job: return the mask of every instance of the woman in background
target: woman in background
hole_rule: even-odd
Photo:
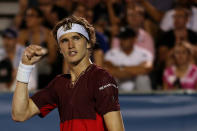
[[[184,42],[181,43],[176,45],[175,46],[172,50],[172,54],[171,59],[172,57],[172,62],[171,66],[167,67],[164,72],[163,79],[163,86],[165,90],[172,89],[189,89],[196,90],[197,88],[197,67],[194,63],[193,55],[191,47],[191,44]]]
[[[31,44],[35,44],[41,46],[47,50],[48,51],[48,55],[39,62],[36,66],[39,73],[38,76],[38,87],[45,87],[50,80],[51,78],[52,70],[52,66],[55,60],[56,60],[57,50],[55,45],[55,41],[52,37],[50,33],[50,30],[42,25],[43,17],[43,15],[40,9],[36,7],[30,7],[32,8],[28,8],[25,15],[26,28],[20,31],[19,32],[19,44],[21,44],[25,46],[29,46]]]

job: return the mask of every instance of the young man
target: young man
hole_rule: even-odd
[[[116,79],[117,77],[118,83],[120,88],[119,89],[124,92],[130,92],[134,90],[141,91],[149,91],[151,90],[151,86],[150,79],[148,75],[152,68],[153,58],[152,54],[148,51],[143,48],[136,45],[137,34],[133,29],[126,27],[121,30],[119,35],[120,41],[120,48],[113,48],[108,51],[105,55],[105,61],[104,66]]]
[[[50,82],[47,88],[45,88],[29,98],[27,90],[28,79],[34,63],[37,63],[46,52],[44,49],[38,46],[34,45],[27,47],[22,58],[22,59],[17,76],[17,82],[16,89],[14,93],[12,111],[12,118],[16,121],[24,121],[37,114],[42,117],[48,114],[52,110],[57,107],[60,115],[60,129],[64,131],[106,131],[104,130],[113,131],[123,131],[124,127],[122,121],[118,99],[118,90],[117,85],[113,78],[104,70],[91,63],[90,59],[91,49],[95,42],[95,33],[94,29],[85,19],[78,17],[69,17],[59,22],[55,27],[53,31],[54,38],[56,39],[61,53],[67,61],[70,70],[70,74],[59,75]]]

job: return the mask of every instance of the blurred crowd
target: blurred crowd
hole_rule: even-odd
[[[23,52],[26,47],[31,44],[37,44],[47,49],[48,53],[36,66],[31,75],[29,86],[29,90],[34,90],[44,88],[57,74],[66,73],[70,73],[66,62],[58,51],[58,47],[56,41],[52,38],[51,30],[58,21],[66,17],[71,15],[83,17],[95,27],[96,35],[96,44],[93,50],[91,58],[94,63],[108,71],[117,80],[120,91],[125,92],[140,91],[145,92],[155,90],[173,90],[182,89],[197,90],[197,48],[197,0],[167,0],[163,1],[145,0],[55,0],[19,0],[19,11],[15,17],[12,24],[3,31],[1,36],[3,40],[0,49],[0,90],[6,90],[13,91],[15,87],[17,69]]]

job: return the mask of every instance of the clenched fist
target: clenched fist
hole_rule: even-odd
[[[48,50],[47,52],[47,49],[40,47],[42,46],[35,45],[31,45],[27,47],[26,48],[23,54],[22,59],[22,63],[26,65],[32,65],[38,62],[43,56],[47,54]]]

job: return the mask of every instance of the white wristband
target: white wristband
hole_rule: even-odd
[[[22,63],[21,61],[18,68],[17,77],[16,76],[17,81],[19,81],[24,83],[28,83],[29,81],[30,75],[32,71],[35,66],[36,65],[26,65],[22,64]]]

